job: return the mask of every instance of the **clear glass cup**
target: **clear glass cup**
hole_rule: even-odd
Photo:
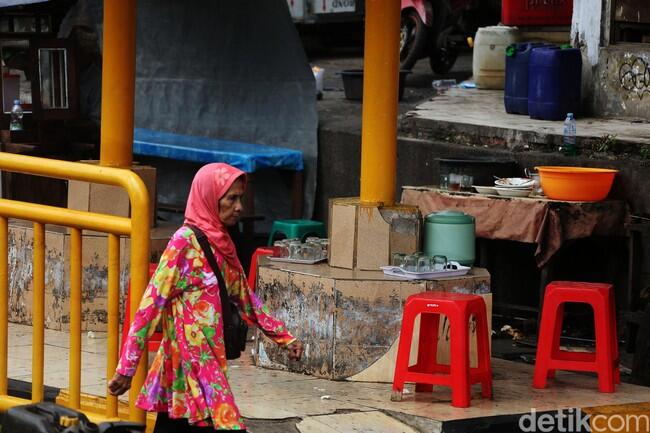
[[[301,259],[301,248],[302,244],[298,241],[293,241],[289,243],[288,252],[289,250],[289,257],[290,259],[294,259],[296,260]]]
[[[418,257],[415,255],[406,255],[403,261],[403,263],[402,268],[407,271],[412,272],[417,272]]]
[[[439,188],[442,190],[448,190],[449,188],[449,184],[450,180],[449,178],[449,174],[442,174],[440,175]]]
[[[461,190],[464,191],[472,191],[473,177],[468,175],[463,175],[461,179]]]
[[[440,255],[436,255],[432,257],[431,262],[431,269],[434,271],[440,271],[444,270],[447,264],[447,257],[445,256]]]
[[[449,181],[448,190],[453,191],[460,191],[462,183],[462,180],[463,176],[459,174],[455,174],[453,173],[449,175]]]
[[[323,256],[321,243],[320,243],[318,238],[307,238],[311,240],[307,240],[304,244],[313,247],[316,252],[316,256],[314,259],[310,259],[310,260],[314,260],[319,259]]]
[[[422,255],[418,257],[417,268],[417,272],[430,272],[431,270],[431,260],[430,256]]]
[[[289,256],[289,243],[285,240],[278,240],[280,241],[275,241],[273,245],[273,257],[288,258]]]
[[[300,245],[299,250],[299,255],[301,260],[305,260],[310,261],[319,260],[321,257],[322,251],[319,245],[312,243],[308,243]]]
[[[400,253],[393,253],[392,256],[391,261],[391,265],[393,266],[400,267],[404,264],[404,260],[406,256],[406,254]]]
[[[305,243],[315,242],[319,242],[320,238],[316,237],[308,237],[305,239]]]
[[[328,258],[329,256],[329,248],[330,242],[328,238],[322,238],[318,240],[322,250],[322,257],[324,258]]]

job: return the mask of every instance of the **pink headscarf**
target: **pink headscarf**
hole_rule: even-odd
[[[241,177],[246,183],[246,175],[243,171],[224,163],[213,163],[206,165],[199,169],[193,180],[185,212],[185,224],[194,225],[203,231],[217,251],[222,254],[229,264],[241,269],[241,264],[237,256],[236,249],[226,227],[220,219],[218,212],[218,201],[225,195],[236,180]]]

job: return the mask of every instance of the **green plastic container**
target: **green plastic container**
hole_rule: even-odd
[[[428,255],[442,255],[446,256],[448,260],[456,261],[465,266],[473,266],[475,259],[475,220],[473,216],[457,211],[449,210],[445,210],[427,215],[425,219],[425,225],[424,232],[425,236],[424,243],[424,252]]]

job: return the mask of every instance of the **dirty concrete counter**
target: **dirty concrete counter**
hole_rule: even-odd
[[[50,330],[65,331],[69,330],[70,287],[70,235],[67,227],[47,225],[45,236],[45,327]],[[82,246],[82,331],[106,331],[107,321],[107,306],[108,238],[106,233],[90,233],[84,230]],[[33,224],[24,221],[11,219],[9,223],[8,236],[9,276],[9,321],[13,323],[31,324],[32,318],[33,276]],[[177,228],[175,225],[165,224],[152,229],[150,235],[150,262],[157,262],[169,239]],[[120,240],[120,301],[124,302],[128,285],[130,262],[130,238],[122,236]]]
[[[408,280],[387,276],[380,271],[356,271],[331,267],[327,264],[307,265],[272,262],[265,258],[260,263],[258,274],[257,292],[278,318],[282,319],[288,327],[306,345],[302,363],[293,363],[286,358],[286,353],[278,349],[276,345],[263,338],[258,339],[255,348],[256,365],[268,368],[285,369],[334,380],[391,381],[396,349],[401,323],[403,306],[407,297],[413,294],[433,290],[480,294],[485,298],[489,316],[491,311],[490,276],[486,269],[473,268],[466,276],[431,280]]]

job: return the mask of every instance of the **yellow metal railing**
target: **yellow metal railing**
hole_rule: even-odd
[[[70,227],[71,244],[70,251],[70,324],[69,407],[80,410],[81,392],[81,318],[82,229],[108,233],[108,317],[107,378],[112,377],[119,355],[119,239],[120,235],[131,237],[130,275],[132,291],[130,309],[132,319],[148,280],[149,244],[150,240],[149,197],[145,186],[140,177],[130,170],[11,154],[0,152],[0,170],[50,177],[119,186],[127,190],[131,205],[131,218],[121,217],[4,199],[0,199],[0,411],[5,411],[12,406],[29,403],[29,401],[8,396],[7,360],[8,348],[8,219],[13,218],[32,221],[34,225],[33,289],[32,402],[42,401],[44,385],[45,232],[45,223]],[[145,413],[135,407],[134,402],[138,391],[144,381],[147,360],[146,350],[133,379],[130,394],[129,418],[134,421],[145,422]],[[117,398],[107,394],[105,414],[94,414],[93,419],[114,419],[118,417]]]

